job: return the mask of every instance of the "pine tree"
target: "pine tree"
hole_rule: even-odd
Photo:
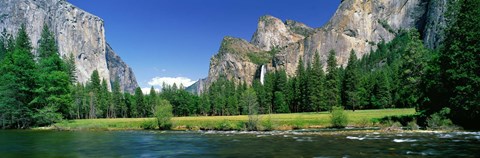
[[[100,116],[105,118],[109,118],[109,108],[111,103],[110,98],[110,94],[108,90],[108,85],[106,80],[102,78],[100,90],[98,95],[99,101],[99,106],[97,111],[96,111],[97,116]]]
[[[255,95],[257,98],[259,113],[263,113],[267,107],[269,101],[266,96],[267,95],[264,86],[262,85],[261,84],[259,80],[254,80],[252,85],[254,90],[255,90],[256,95]]]
[[[336,58],[335,57],[335,51],[331,50],[328,57],[327,64],[327,72],[325,85],[326,92],[325,90],[326,103],[329,110],[334,106],[339,106],[340,99],[339,86],[340,82],[339,81],[339,77]]]
[[[304,65],[303,59],[301,58],[300,58],[298,63],[296,73],[297,75],[295,81],[295,89],[294,100],[295,112],[299,112],[303,111],[303,109],[304,103],[307,101],[304,101],[305,97],[305,91],[304,89],[306,84],[308,84],[304,82],[308,81],[304,79],[308,78],[306,76],[306,71]]]
[[[282,91],[276,91],[274,94],[274,103],[275,107],[274,112],[277,113],[286,113],[290,112],[289,108],[286,101],[285,96]]]
[[[411,30],[407,32],[409,40],[405,47],[404,51],[402,55],[402,62],[400,66],[401,71],[399,76],[401,79],[402,90],[400,93],[401,97],[405,100],[401,103],[403,107],[411,107],[415,105],[418,101],[419,97],[422,95],[418,88],[421,82],[421,77],[423,74],[423,70],[427,65],[427,59],[429,52],[423,45],[419,34],[416,30]]]
[[[88,95],[88,99],[89,111],[88,118],[90,119],[97,118],[97,113],[99,106],[100,102],[99,101],[100,98],[99,97],[101,90],[101,83],[98,71],[96,70],[94,70],[90,78],[90,80],[88,84],[87,83]]]
[[[290,110],[287,103],[287,98],[286,100],[285,94],[287,90],[287,76],[285,70],[281,69],[282,70],[277,70],[275,73],[275,82],[273,90],[273,111],[276,113],[285,113],[290,112]]]
[[[86,105],[85,100],[86,95],[85,88],[82,83],[76,83],[72,93],[73,94],[74,104],[75,105],[74,107],[76,114],[76,119],[86,118],[84,114],[86,111],[84,110],[88,109],[84,106]]]
[[[302,105],[301,103],[302,107],[301,108],[303,112],[310,112],[314,110],[314,109],[311,104],[310,100],[311,92],[310,93],[311,87],[310,89],[311,83],[311,75],[313,74],[313,70],[311,65],[312,64],[308,63],[305,72],[305,74],[300,78],[301,80],[300,84],[301,83],[300,87],[302,95]]]
[[[132,95],[131,94],[126,92],[125,94],[124,92],[124,102],[126,109],[126,111],[123,115],[123,117],[127,117],[132,118],[136,117],[137,112],[136,111],[136,107],[132,98]]]
[[[114,117],[121,116],[119,117],[124,117],[126,116],[127,108],[124,101],[123,95],[121,91],[119,80],[117,77],[113,83],[112,92],[112,100],[113,106],[111,110],[112,112],[112,116]]]
[[[264,87],[266,104],[264,105],[260,105],[260,106],[267,111],[264,112],[268,113],[272,113],[274,108],[274,101],[275,83],[275,75],[273,72],[269,72],[265,74],[265,79],[263,87]]]
[[[65,64],[65,69],[69,77],[71,83],[73,83],[77,82],[76,69],[75,60],[75,56],[74,58],[73,54],[70,54],[68,58],[65,58],[64,62]]]
[[[147,116],[153,116],[155,109],[155,107],[158,102],[157,92],[156,92],[154,87],[152,86],[151,85],[150,92],[148,95],[147,104],[147,109],[149,110]]]
[[[359,77],[358,72],[359,74],[357,59],[355,52],[352,50],[350,54],[350,55],[347,66],[345,70],[344,82],[345,88],[344,90],[346,95],[346,103],[347,107],[349,107],[354,111],[355,111],[355,107],[358,106],[359,101],[360,99],[358,93],[358,89]]]
[[[7,53],[8,41],[8,37],[9,35],[7,33],[5,27],[4,29],[0,35],[0,61],[2,61],[5,57]]]
[[[295,93],[296,95],[296,89],[297,89],[295,85],[296,85],[296,77],[290,77],[287,81],[287,85],[285,95],[287,103],[291,112],[295,112],[297,103],[296,102],[296,98]]]
[[[319,112],[319,111],[327,109],[324,100],[324,75],[323,67],[321,63],[320,58],[318,53],[315,53],[314,58],[311,75],[309,78],[309,84],[310,92],[311,92],[309,97],[311,104],[312,102],[312,107],[315,111]]]
[[[389,106],[391,102],[390,86],[386,73],[382,71],[379,71],[375,73],[375,84],[373,90],[372,89],[374,99],[372,99],[372,103],[374,108],[384,108]]]
[[[0,71],[2,75],[0,79],[0,106],[8,112],[5,115],[11,120],[8,120],[8,128],[28,128],[33,122],[32,118],[34,112],[30,106],[30,102],[34,99],[34,90],[36,85],[35,80],[35,76],[36,64],[33,59],[31,43],[23,24],[17,34],[13,46],[8,46],[7,53],[1,64]]]
[[[135,90],[135,94],[134,98],[135,98],[134,102],[134,106],[132,106],[132,108],[134,107],[136,108],[134,112],[133,110],[134,117],[144,117],[145,115],[145,102],[143,93],[140,87],[137,87]]]
[[[440,73],[444,79],[443,84],[446,89],[448,100],[448,104],[452,111],[451,117],[453,122],[463,126],[466,128],[480,128],[478,122],[471,120],[480,120],[480,55],[480,44],[479,40],[480,34],[480,29],[478,25],[480,22],[480,0],[458,0],[456,6],[457,11],[452,15],[456,16],[454,21],[447,31],[443,49],[440,52]],[[431,100],[441,100],[443,99],[432,96]],[[442,97],[446,95],[442,94],[437,97]],[[444,105],[446,103],[440,103]]]
[[[36,74],[36,80],[35,99],[30,103],[35,105],[36,110],[41,110],[45,108],[44,113],[36,115],[38,121],[43,119],[50,120],[50,116],[56,117],[57,112],[60,112],[64,118],[73,118],[75,114],[74,108],[72,107],[73,103],[72,93],[72,83],[68,75],[68,70],[66,69],[64,61],[60,58],[54,35],[50,31],[47,25],[44,26],[39,43],[38,52],[38,61],[39,65]],[[51,111],[53,113],[47,113],[47,111]],[[44,122],[47,123],[54,123],[52,122]]]

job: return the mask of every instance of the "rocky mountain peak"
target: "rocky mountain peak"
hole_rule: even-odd
[[[303,59],[305,64],[312,62],[315,54],[319,54],[321,61],[325,67],[329,50],[334,50],[338,64],[347,65],[350,51],[354,50],[359,58],[372,50],[376,50],[376,44],[382,41],[388,42],[394,38],[398,30],[415,28],[420,32],[427,47],[434,48],[441,42],[443,30],[446,24],[444,14],[447,7],[447,0],[343,0],[330,20],[322,27],[313,29],[302,23],[291,20],[283,21],[270,15],[259,17],[257,29],[249,44],[239,38],[235,40],[243,42],[230,42],[227,48],[222,46],[219,53],[225,55],[215,55],[211,60],[209,74],[206,80],[206,88],[214,81],[221,76],[239,83],[244,81],[249,85],[254,80],[257,72],[261,65],[265,65],[268,71],[279,69],[286,70],[288,76],[294,76],[299,60]],[[271,58],[264,52],[269,51],[275,46],[279,52],[275,52]],[[242,52],[248,56],[235,54],[234,52]]]
[[[303,23],[292,20],[286,20],[285,23],[286,27],[294,33],[301,35],[305,37],[306,37],[312,34],[315,30],[312,28]]]
[[[283,21],[275,17],[268,15],[266,15],[259,18],[258,23],[257,29],[252,38],[250,43],[254,45],[263,50],[267,51],[274,47],[281,47],[287,45],[287,44],[296,42],[303,39],[305,37],[302,35],[294,32],[288,28]]]

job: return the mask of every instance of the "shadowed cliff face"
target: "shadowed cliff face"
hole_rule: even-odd
[[[106,53],[107,65],[110,75],[110,81],[112,84],[118,79],[121,89],[127,92],[133,93],[138,86],[135,75],[134,75],[133,71],[114,51],[107,42],[106,47]]]
[[[318,52],[325,67],[328,53],[332,49],[336,51],[336,57],[339,65],[347,65],[349,53],[353,48],[357,54],[361,58],[364,54],[376,49],[375,44],[383,40],[388,42],[394,38],[396,32],[400,29],[416,28],[421,32],[427,47],[433,48],[437,47],[442,39],[442,33],[445,26],[445,19],[443,15],[446,9],[446,0],[346,0],[341,3],[336,12],[326,25],[320,28],[313,29],[301,23],[289,20],[284,23],[280,20],[271,16],[264,16],[260,18],[257,30],[253,36],[250,43],[240,42],[237,44],[244,45],[248,45],[250,53],[262,53],[262,51],[267,51],[276,46],[280,51],[276,53],[269,63],[265,63],[268,71],[279,69],[285,69],[289,76],[295,75],[297,64],[301,57],[307,63],[312,62],[314,54]],[[220,76],[224,76],[238,83],[244,81],[251,84],[255,76],[256,72],[261,65],[241,56],[236,55],[238,51],[234,46],[229,46],[233,49],[223,49],[223,44],[218,54],[212,57],[210,65],[209,75],[206,79],[206,83],[207,87]]]
[[[126,64],[120,64],[112,66],[107,66],[107,46],[105,38],[104,22],[101,18],[84,11],[63,0],[0,0],[0,30],[6,29],[10,34],[15,34],[20,26],[24,23],[33,47],[37,48],[43,25],[47,24],[54,33],[56,37],[60,55],[68,57],[71,53],[75,58],[75,62],[77,69],[76,75],[78,81],[84,83],[88,81],[93,71],[98,70],[100,77],[112,82],[116,77],[125,78],[122,76],[110,76],[113,75],[119,75],[123,73],[110,72],[111,68],[115,71],[125,69],[129,69]],[[123,85],[137,85],[135,78],[129,77],[131,80],[123,80]],[[119,62],[123,63],[120,58],[111,58],[115,60],[120,60]],[[133,76],[133,72],[129,71],[129,75]]]

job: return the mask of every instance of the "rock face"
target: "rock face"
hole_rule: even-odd
[[[87,82],[94,70],[98,70],[100,77],[110,81],[114,80],[117,77],[124,78],[124,76],[110,76],[113,75],[122,75],[122,73],[112,72],[111,74],[110,69],[121,70],[129,70],[129,75],[133,76],[132,72],[120,58],[115,58],[113,51],[111,51],[113,59],[123,64],[112,64],[112,66],[107,66],[107,47],[105,36],[104,23],[102,19],[78,8],[69,3],[64,0],[0,0],[0,30],[6,29],[6,31],[14,35],[23,23],[26,27],[27,33],[29,34],[33,48],[37,48],[43,25],[47,24],[54,33],[56,37],[59,50],[61,56],[68,56],[72,53],[75,58],[75,62],[77,69],[77,80],[83,83]],[[134,80],[123,80],[122,85],[137,85],[134,77],[127,77]]]
[[[185,89],[185,90],[195,94],[199,94],[204,91],[205,91],[206,85],[205,86],[206,81],[206,77],[205,79],[200,79],[196,82],[190,86]]]
[[[133,93],[138,86],[135,76],[132,69],[116,54],[115,53],[108,43],[106,45],[106,52],[107,66],[109,71],[110,81],[112,84],[118,79],[121,89],[124,91]]]
[[[276,46],[283,46],[289,43],[297,42],[305,37],[301,35],[296,33],[291,30],[279,19],[269,15],[260,17],[258,24],[258,27],[251,40],[251,44],[252,44],[263,50],[267,51]],[[292,28],[301,28],[293,24],[291,24]]]
[[[220,77],[225,77],[238,83],[242,81],[249,83],[253,82],[254,76],[258,66],[250,61],[248,57],[248,53],[260,52],[262,50],[257,47],[242,39],[230,37],[225,37],[222,42],[219,52],[211,58],[209,76],[215,76],[217,77],[207,78],[207,87],[212,82],[216,81]]]
[[[223,49],[223,43],[218,53],[211,58],[209,74],[206,80],[206,86],[221,76],[224,76],[236,82],[246,81],[250,85],[261,65],[255,64],[250,59],[237,54],[244,51],[236,50],[237,47],[242,48],[248,47],[250,52],[259,53],[263,51],[269,51],[273,46],[281,50],[275,54],[271,62],[266,64],[268,72],[277,69],[285,69],[289,76],[295,75],[297,64],[301,58],[308,63],[312,61],[315,53],[319,53],[323,65],[326,66],[327,55],[330,50],[335,50],[337,61],[339,65],[347,65],[349,53],[353,49],[360,58],[362,55],[376,49],[375,45],[383,40],[388,42],[394,38],[397,31],[401,29],[415,28],[420,31],[427,47],[434,48],[438,46],[442,39],[442,32],[446,24],[443,14],[445,13],[447,0],[343,0],[332,18],[321,28],[313,29],[301,23],[289,20],[284,23],[280,20],[271,16],[264,16],[260,18],[257,29],[249,45],[245,42],[238,42],[239,46],[228,46],[232,49]],[[235,40],[242,41],[240,38]]]

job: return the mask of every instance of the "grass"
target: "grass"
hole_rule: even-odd
[[[286,130],[302,128],[323,128],[330,127],[330,112],[322,112],[318,113],[314,112],[312,113],[298,113],[282,114],[260,115],[260,126],[273,126],[273,130]],[[248,120],[248,115],[239,115],[237,116],[201,116],[179,117],[174,117],[172,120],[174,130],[196,130],[200,129],[209,130],[228,130],[244,130],[244,125]],[[54,127],[67,130],[80,130],[84,129],[89,130],[114,130],[137,129],[142,129],[141,124],[147,120],[153,120],[153,118],[117,118],[115,119],[92,119],[70,120],[65,121],[55,124]],[[348,116],[349,123],[348,126],[353,126],[362,127],[375,125],[374,120],[388,116],[411,115],[415,113],[414,109],[410,108],[408,109],[391,109],[367,110],[345,111]],[[270,121],[266,119],[270,117]],[[260,127],[260,129],[266,129],[264,128]]]

